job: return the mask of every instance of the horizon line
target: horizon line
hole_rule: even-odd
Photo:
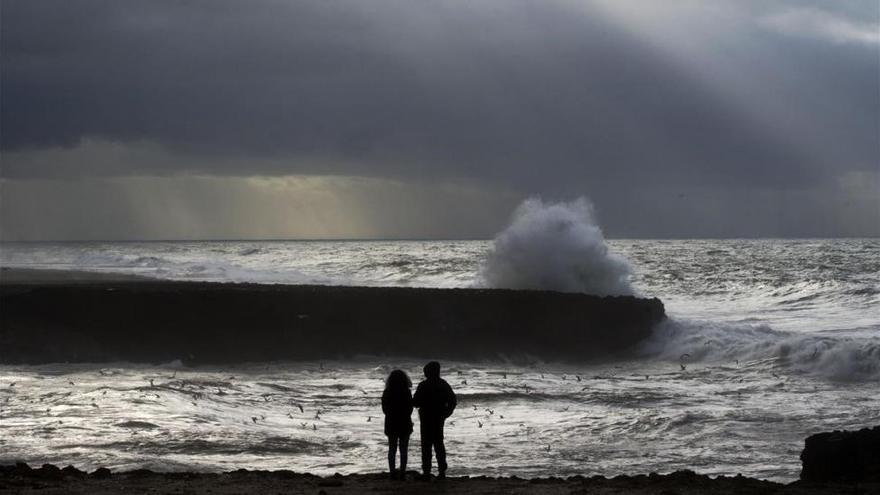
[[[491,241],[495,238],[462,237],[458,238],[436,237],[396,237],[382,238],[378,237],[352,238],[341,237],[337,238],[319,238],[183,238],[129,239],[28,239],[12,240],[0,239],[0,244],[33,243],[150,243],[193,242],[427,242],[431,241],[436,242]],[[729,237],[715,236],[667,236],[663,237],[645,236],[606,236],[605,240],[758,240],[812,240],[833,239],[837,240],[868,239],[880,239],[880,235],[864,235],[860,236],[733,236]]]

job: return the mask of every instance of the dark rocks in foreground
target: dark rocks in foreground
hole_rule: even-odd
[[[496,494],[524,493],[535,494],[558,494],[587,493],[595,495],[625,494],[644,495],[734,494],[751,495],[880,494],[880,483],[814,483],[797,481],[788,485],[741,476],[714,478],[685,470],[663,475],[656,474],[628,476],[624,475],[607,478],[603,476],[523,479],[516,477],[450,477],[445,480],[417,481],[415,472],[410,472],[406,481],[390,480],[383,473],[342,475],[324,477],[289,471],[250,471],[242,469],[224,473],[171,472],[163,473],[142,469],[125,472],[112,472],[102,467],[90,473],[68,466],[62,469],[50,464],[34,469],[22,463],[0,467],[0,493],[81,494],[97,495],[121,493],[208,493],[215,495],[251,493],[337,493],[419,494],[430,493]]]
[[[606,478],[602,476],[584,477],[525,479],[514,477],[451,477],[445,480],[415,481],[415,472],[411,472],[406,481],[388,480],[385,474],[360,474],[323,477],[286,471],[250,471],[242,469],[225,473],[160,473],[144,470],[116,473],[101,468],[89,474],[69,466],[63,469],[47,464],[35,470],[22,463],[14,466],[0,466],[0,492],[21,493],[31,492],[40,493],[94,494],[117,493],[173,492],[226,494],[237,493],[429,493],[497,494],[520,493],[549,494],[577,493],[684,494],[702,493],[725,494],[780,494],[787,486],[776,483],[738,476],[712,478],[689,471],[681,471],[666,475],[655,474]],[[794,493],[824,493],[800,489]]]
[[[803,467],[800,479],[813,482],[840,481],[880,482],[880,425],[872,428],[865,428],[858,431],[839,431],[819,433],[807,438],[801,456]]]
[[[435,289],[199,283],[155,281],[99,281],[83,283],[24,284],[6,283],[0,286],[0,363],[93,362],[122,361],[143,362],[168,362],[178,359],[193,364],[331,358],[358,355],[387,355],[469,359],[530,356],[574,360],[602,358],[622,351],[650,335],[652,327],[666,317],[660,300],[532,291],[462,289]]]

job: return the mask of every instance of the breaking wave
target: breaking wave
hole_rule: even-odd
[[[497,236],[481,270],[482,279],[486,286],[496,288],[547,290],[566,292],[579,292],[597,295],[631,295],[633,291],[629,279],[632,270],[626,259],[609,251],[601,230],[595,219],[592,206],[586,198],[581,197],[572,202],[546,203],[537,198],[528,199],[518,207],[509,226]]]
[[[880,379],[880,338],[862,334],[842,335],[838,332],[798,333],[779,331],[763,324],[756,325],[725,323],[716,323],[669,319],[655,327],[653,335],[639,346],[639,353],[643,356],[672,361],[681,361],[685,355],[687,363],[721,364],[768,360],[793,372],[812,374],[838,381],[867,381]]]

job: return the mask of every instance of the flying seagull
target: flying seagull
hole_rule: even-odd
[[[680,366],[682,371],[686,370],[686,363],[685,365],[684,360],[685,358],[689,358],[691,357],[690,354],[685,353],[680,356]]]

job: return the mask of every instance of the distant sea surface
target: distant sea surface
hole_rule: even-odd
[[[607,246],[630,262],[635,293],[663,300],[670,318],[627,359],[590,363],[512,362],[493,354],[478,362],[445,362],[445,375],[459,395],[460,406],[446,428],[451,474],[502,474],[530,476],[664,472],[687,468],[710,474],[747,475],[789,482],[798,476],[803,439],[812,432],[880,425],[880,239],[811,240],[610,240]],[[16,460],[120,469],[146,468],[171,470],[288,469],[321,474],[385,470],[382,416],[378,401],[388,370],[401,366],[418,382],[423,362],[364,356],[352,360],[319,362],[249,363],[231,366],[186,368],[177,362],[154,366],[127,363],[27,366],[0,365],[0,464]],[[221,241],[205,242],[0,243],[0,266],[139,274],[168,280],[421,287],[484,287],[483,264],[493,244],[489,241]],[[418,433],[411,442],[410,467],[418,469]]]

